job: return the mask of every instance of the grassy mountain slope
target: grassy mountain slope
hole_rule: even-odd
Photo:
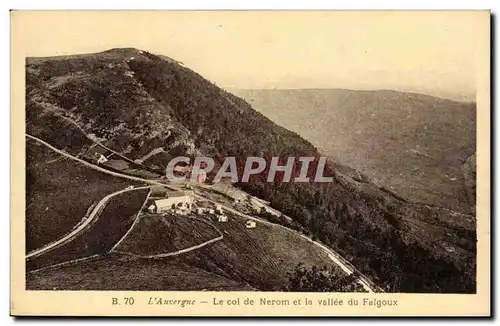
[[[464,212],[469,212],[469,208],[475,205],[475,199],[469,200],[463,187],[464,181],[461,171],[461,166],[467,158],[475,152],[475,120],[476,108],[474,103],[455,102],[421,94],[386,91],[359,91],[340,89],[295,89],[293,90],[231,90],[236,94],[250,102],[254,108],[276,122],[298,133],[306,138],[322,152],[332,157],[339,162],[357,169],[369,176],[373,181],[410,199],[434,205],[443,206]]]
[[[296,134],[275,124],[256,111],[245,101],[217,87],[194,72],[170,60],[142,51],[131,49],[114,49],[101,53],[67,58],[27,59],[27,106],[48,103],[76,121],[87,133],[96,135],[109,147],[135,160],[160,147],[165,151],[144,162],[161,167],[167,165],[171,149],[179,153],[211,155],[219,162],[226,156],[235,156],[240,163],[248,156],[279,157],[320,155],[313,145]],[[347,173],[337,166],[329,165],[326,172],[336,178],[331,184],[264,183],[260,177],[252,178],[251,182],[237,185],[252,194],[266,200],[302,225],[312,236],[341,252],[363,272],[390,291],[421,292],[475,292],[475,221],[468,224],[443,222],[446,212],[408,203],[368,182],[356,173]],[[437,229],[441,232],[425,232]]]
[[[328,258],[327,254],[317,247],[311,244],[307,240],[279,227],[258,223],[258,227],[250,230],[245,227],[246,219],[228,212],[229,221],[225,222],[217,222],[214,217],[204,216],[190,216],[178,217],[144,213],[129,234],[117,248],[118,252],[139,255],[154,255],[168,253],[198,245],[204,242],[222,235],[222,239],[204,247],[171,258],[171,259],[220,276],[249,285],[256,289],[267,291],[279,291],[287,288],[289,275],[300,262],[306,267],[323,266],[333,268],[339,278],[345,274],[340,268]]]
[[[134,183],[129,180],[120,179],[89,168],[61,156],[31,140],[27,140],[27,180],[26,189],[27,193],[26,224],[26,251],[28,252],[41,247],[59,238],[72,230],[91,210],[96,203],[108,194],[125,188]]]
[[[170,258],[154,259],[141,259],[115,254],[108,254],[95,259],[68,266],[63,266],[52,269],[47,269],[27,276],[27,288],[33,290],[102,290],[129,291],[146,289],[154,291],[255,291],[252,287],[244,283],[235,281],[186,264]]]
[[[229,223],[220,223],[202,216],[181,217],[142,213],[138,222],[134,222],[147,194],[148,189],[138,189],[112,197],[98,216],[72,240],[41,255],[27,259],[27,290],[43,289],[76,290],[83,289],[134,290],[284,290],[288,285],[288,274],[300,263],[307,267],[326,266],[333,268],[339,277],[345,275],[323,251],[306,240],[279,227],[260,224],[257,229],[249,230],[245,228],[246,219],[229,213]],[[35,249],[48,242],[58,239],[82,223],[82,218],[86,216],[104,196],[130,185],[130,180],[110,176],[57,154],[29,138],[27,142],[28,204],[26,242]],[[129,254],[146,256],[170,253],[203,243],[221,235],[225,236],[220,241],[178,256],[149,259],[129,257]],[[127,232],[133,224],[132,229],[116,249],[126,257],[107,253]],[[54,267],[50,266],[84,258],[100,254],[98,259]],[[80,269],[92,271],[87,274],[78,273]],[[118,267],[121,271],[111,271],[110,266]]]

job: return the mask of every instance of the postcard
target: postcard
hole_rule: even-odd
[[[490,316],[490,11],[11,11],[11,315],[20,316]]]

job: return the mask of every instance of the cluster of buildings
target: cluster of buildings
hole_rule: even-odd
[[[181,215],[186,215],[191,212],[192,207],[194,203],[194,194],[192,190],[184,191],[164,191],[161,197],[157,199],[156,198],[154,190],[153,191],[151,197],[154,199],[148,207],[148,211],[151,213],[159,213],[168,212]]]
[[[195,202],[193,190],[170,191],[163,187],[160,186],[152,188],[152,192],[150,196],[150,201],[147,206],[147,210],[151,213],[167,213],[184,216],[193,213],[200,215],[210,215],[215,217],[218,222],[227,222],[229,219],[221,205],[215,204],[215,205],[209,202]],[[256,222],[252,220],[247,220],[245,224],[246,228],[256,228]]]
[[[215,209],[214,207],[206,207],[208,206],[202,207],[198,207],[196,208],[196,212],[198,215],[202,215],[206,214],[213,215],[217,218],[218,222],[226,222],[228,221],[228,217],[225,213],[221,206],[222,205],[215,205]]]

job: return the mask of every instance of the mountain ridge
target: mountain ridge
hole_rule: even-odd
[[[383,90],[307,89],[277,90],[235,90],[234,92],[251,102],[254,108],[273,120],[296,132],[313,143],[322,153],[331,157],[368,175],[373,182],[419,202],[456,209],[462,212],[473,211],[474,201],[470,202],[463,189],[460,168],[466,159],[475,152],[475,103],[453,101],[423,94]]]
[[[431,98],[435,98],[437,100],[442,100],[463,103],[474,104],[477,102],[474,100],[463,100],[453,99],[429,93],[422,91],[398,90],[383,88],[361,89],[351,88],[329,87],[307,87],[285,88],[276,87],[260,88],[242,88],[230,86],[226,87],[222,85],[220,87],[230,92],[236,93],[240,92],[263,91],[298,91],[302,90],[311,91],[342,91],[357,92],[361,93],[366,92],[366,93],[377,92],[389,92],[405,94],[419,96],[423,96]]]

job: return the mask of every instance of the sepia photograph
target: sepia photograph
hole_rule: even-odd
[[[16,245],[20,291],[34,295],[104,295],[107,306],[159,305],[201,309],[206,306],[248,305],[253,294],[256,306],[296,306],[288,295],[313,295],[310,305],[327,308],[337,304],[332,294],[346,295],[343,305],[394,310],[402,305],[394,294],[459,294],[485,298],[476,310],[489,312],[489,294],[479,290],[479,270],[483,275],[484,289],[489,290],[489,11],[372,12],[342,11],[12,11],[13,39],[23,43],[18,54],[19,105],[11,110],[19,117],[18,140],[24,150],[19,155],[19,201],[12,238]],[[478,145],[480,124],[486,133],[485,146]],[[216,299],[220,294],[240,293],[234,300]],[[105,294],[115,292],[148,294],[144,297]],[[207,300],[195,298],[198,292],[211,293]],[[480,251],[486,263],[478,268]],[[484,184],[479,202],[480,180]]]

